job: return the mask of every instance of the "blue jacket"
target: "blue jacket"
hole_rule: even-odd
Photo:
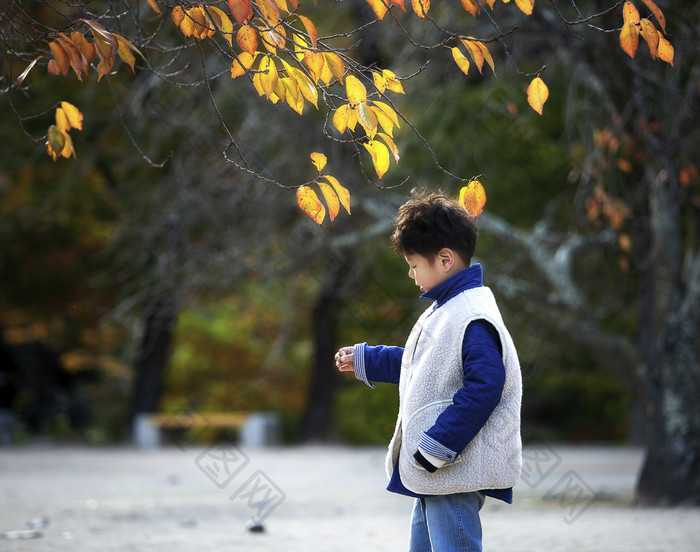
[[[470,323],[466,330],[462,345],[462,354],[464,370],[464,386],[455,394],[453,402],[443,413],[432,428],[423,435],[420,446],[425,448],[433,455],[448,462],[450,457],[440,458],[443,450],[447,456],[451,450],[458,455],[482,428],[501,399],[505,378],[501,344],[496,329],[484,319]],[[373,387],[372,382],[390,383],[398,385],[403,353],[403,347],[382,346],[365,346],[362,358],[356,358],[355,365],[357,377]],[[435,301],[435,309],[440,308],[446,301],[465,290],[482,285],[482,268],[477,264],[464,270],[422,295],[422,299]],[[397,468],[393,474],[387,490],[415,497],[422,496],[407,490],[402,483]],[[512,489],[485,489],[483,494],[512,503]]]

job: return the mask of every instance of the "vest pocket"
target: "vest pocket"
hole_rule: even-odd
[[[408,417],[402,424],[402,432],[401,455],[411,459],[411,464],[417,469],[428,472],[424,468],[420,467],[413,462],[413,455],[418,449],[418,445],[422,435],[434,425],[438,417],[448,406],[452,404],[452,399],[446,399],[429,403],[419,408]],[[453,463],[461,462],[461,457],[459,454]]]

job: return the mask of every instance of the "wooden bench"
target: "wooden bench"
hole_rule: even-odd
[[[133,441],[136,446],[143,448],[149,448],[158,447],[161,443],[161,430],[176,430],[236,429],[240,430],[240,440],[243,445],[250,446],[261,446],[275,444],[279,441],[279,421],[277,415],[272,413],[238,412],[200,412],[195,411],[182,413],[144,413],[137,415],[134,421],[133,436]],[[173,439],[174,444],[179,444]]]

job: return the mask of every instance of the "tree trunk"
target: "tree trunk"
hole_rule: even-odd
[[[139,354],[136,363],[136,372],[133,387],[131,414],[132,421],[138,413],[158,412],[164,388],[165,371],[170,355],[174,328],[176,320],[176,309],[173,300],[159,300],[145,315],[144,328]]]
[[[337,377],[334,361],[334,355],[337,349],[337,313],[342,301],[343,289],[347,281],[350,263],[347,254],[343,253],[330,259],[326,267],[317,302],[313,312],[314,359],[309,384],[306,409],[303,418],[300,438],[302,442],[325,440],[329,439]]]

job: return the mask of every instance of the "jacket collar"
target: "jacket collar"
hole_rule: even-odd
[[[438,302],[436,307],[439,307],[453,297],[466,290],[482,286],[483,284],[483,272],[480,264],[474,264],[451,277],[434,288],[421,295],[422,299]]]

